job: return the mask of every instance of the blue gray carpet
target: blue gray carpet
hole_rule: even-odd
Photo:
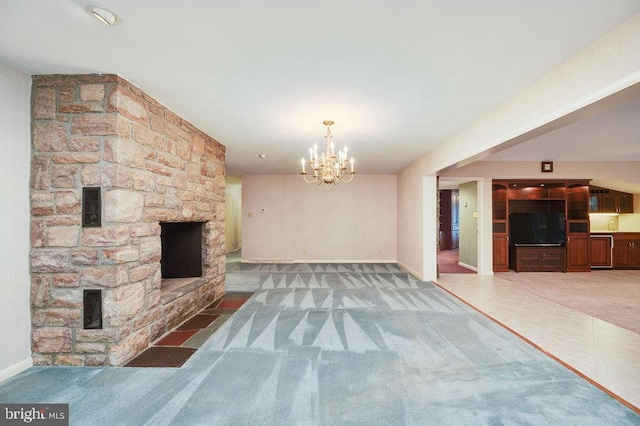
[[[180,368],[86,368],[34,367],[0,385],[0,402],[27,402],[70,403],[71,424],[138,425],[345,425],[523,425],[639,425],[640,416],[432,284],[415,280],[392,265],[252,265],[250,270],[229,271],[230,280],[250,277],[259,290]]]

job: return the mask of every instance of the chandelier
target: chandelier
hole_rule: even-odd
[[[350,182],[355,174],[354,169],[354,161],[353,157],[348,161],[346,145],[336,156],[334,143],[331,135],[330,126],[335,123],[330,120],[326,120],[322,123],[327,126],[326,143],[326,151],[319,156],[317,151],[318,147],[317,144],[308,150],[310,157],[308,163],[313,172],[313,179],[308,180],[305,166],[307,162],[303,156],[301,163],[303,179],[308,183],[329,184],[336,184],[339,182]],[[348,162],[350,162],[350,176],[347,181],[345,177]]]

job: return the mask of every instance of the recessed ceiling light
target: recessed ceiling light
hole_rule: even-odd
[[[86,6],[86,11],[93,17],[106,25],[110,26],[118,24],[122,22],[122,20],[118,14],[111,10],[101,5],[94,4],[90,4]]]
[[[267,154],[259,154],[258,157],[262,159],[267,158]]]

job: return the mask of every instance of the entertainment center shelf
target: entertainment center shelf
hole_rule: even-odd
[[[504,272],[514,269],[518,271],[589,271],[589,180],[494,180],[492,186],[493,216],[492,220],[493,238],[493,256],[494,272]],[[528,244],[516,247],[515,242]]]
[[[508,189],[508,197],[510,200],[523,199],[532,199],[536,200],[551,199],[561,200],[564,201],[566,197],[566,182],[560,182],[522,181],[510,181]]]
[[[564,213],[566,208],[565,199],[551,199],[547,198],[545,199],[532,200],[530,199],[510,199],[508,203],[509,209],[509,213],[533,213],[544,212],[549,213],[551,212]]]

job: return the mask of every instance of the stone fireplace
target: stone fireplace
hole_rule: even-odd
[[[31,248],[32,354],[35,365],[123,365],[159,337],[222,295],[224,291],[225,255],[224,227],[225,147],[163,106],[136,87],[116,75],[50,75],[33,77],[32,106]],[[176,253],[169,253],[170,260],[162,259],[162,236],[164,228],[199,236],[199,276],[181,291],[165,297],[162,265],[176,260]],[[101,323],[85,315],[93,312],[100,313]],[[92,306],[87,307],[87,294]]]

